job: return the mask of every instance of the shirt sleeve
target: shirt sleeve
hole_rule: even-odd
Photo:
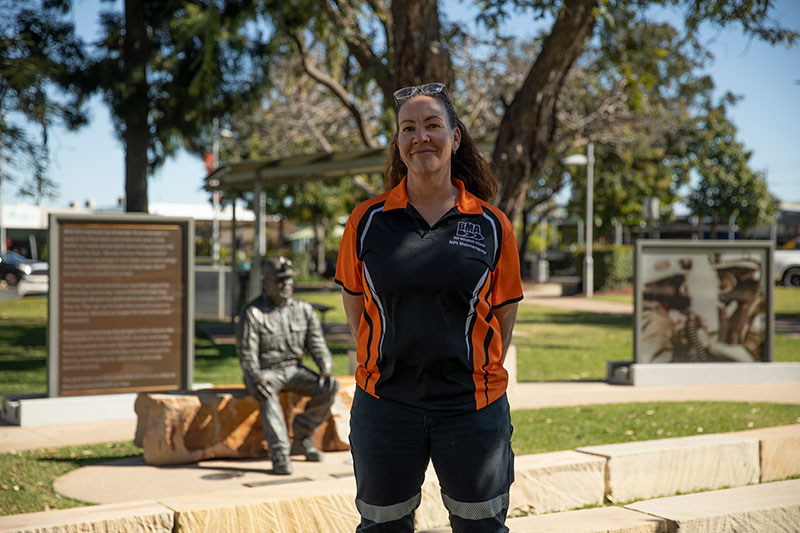
[[[354,221],[355,216],[351,215],[346,224],[342,237],[336,265],[335,282],[342,286],[345,291],[353,295],[358,295],[363,294],[362,275],[363,268],[362,263],[358,258],[357,253],[357,232]]]
[[[501,244],[500,256],[495,271],[492,293],[492,307],[498,307],[520,301],[523,297],[518,249],[511,224],[505,217],[503,223],[503,240]]]

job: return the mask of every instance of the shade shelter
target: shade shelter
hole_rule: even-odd
[[[371,148],[340,152],[297,155],[281,159],[249,161],[221,165],[204,179],[204,188],[210,192],[219,191],[229,194],[233,199],[232,242],[236,242],[236,199],[247,192],[252,191],[256,200],[254,208],[255,216],[255,225],[254,250],[259,258],[266,253],[265,210],[264,191],[266,187],[359,175],[383,171],[387,156],[386,146],[377,148]],[[256,260],[252,264],[250,275],[250,291],[249,298],[257,296],[260,290],[261,266],[260,261]],[[233,280],[237,278],[237,267],[235,255],[233,254]]]

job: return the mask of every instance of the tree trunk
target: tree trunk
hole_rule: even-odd
[[[395,86],[393,90],[403,87],[432,82],[443,82],[452,87],[454,76],[449,52],[444,47],[441,37],[441,28],[437,3],[429,0],[410,0],[402,2],[394,1],[391,6],[393,38],[392,46],[394,53],[393,63],[395,67],[394,78]],[[388,101],[392,101],[392,94],[387,94]]]
[[[326,270],[325,249],[325,240],[326,228],[325,219],[321,211],[315,208],[312,212],[312,224],[314,236],[312,246],[312,259],[315,272],[320,275],[324,275]]]
[[[149,134],[148,125],[148,97],[147,64],[149,53],[149,44],[145,14],[144,0],[125,0],[125,32],[123,44],[124,63],[130,77],[129,94],[126,99],[124,120],[125,124],[123,138],[125,145],[125,188],[126,198],[125,211],[130,212],[148,212],[148,201],[147,178],[148,160],[147,151]]]
[[[518,244],[517,242],[520,264],[520,271],[523,277],[526,277],[525,263],[525,257],[527,253],[528,243],[532,231],[533,223],[529,219],[533,210],[533,206],[523,206],[521,214],[521,234]]]
[[[501,185],[495,201],[513,222],[519,216],[525,196],[531,185],[530,181],[542,172],[555,129],[557,99],[571,65],[581,54],[594,25],[597,0],[566,0],[550,33],[545,39],[540,53],[519,90],[503,115],[492,159]]]

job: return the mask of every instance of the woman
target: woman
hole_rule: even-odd
[[[508,378],[502,365],[511,337],[518,302],[522,297],[518,255],[510,220],[487,201],[497,190],[493,175],[455,113],[444,84],[434,83],[397,90],[394,94],[398,128],[385,172],[386,192],[357,206],[348,220],[339,251],[336,280],[343,288],[344,306],[351,331],[357,339],[357,388],[351,414],[351,444],[357,487],[356,505],[363,519],[357,531],[413,531],[414,512],[421,500],[420,489],[429,460],[434,464],[454,531],[503,531],[513,473],[512,430],[505,392]]]

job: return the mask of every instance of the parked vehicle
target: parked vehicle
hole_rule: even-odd
[[[49,289],[49,279],[48,270],[35,269],[29,274],[27,274],[20,279],[16,286],[17,297],[21,297],[33,295],[47,294]],[[47,268],[47,264],[43,263],[38,264],[44,264]]]
[[[27,276],[33,275],[38,276],[48,276],[49,267],[47,263],[31,260],[13,251],[0,254],[0,279],[4,280],[9,286],[16,286],[20,280]]]
[[[781,283],[785,286],[789,287],[800,288],[800,249],[784,249],[774,251],[774,269],[775,281]]]

